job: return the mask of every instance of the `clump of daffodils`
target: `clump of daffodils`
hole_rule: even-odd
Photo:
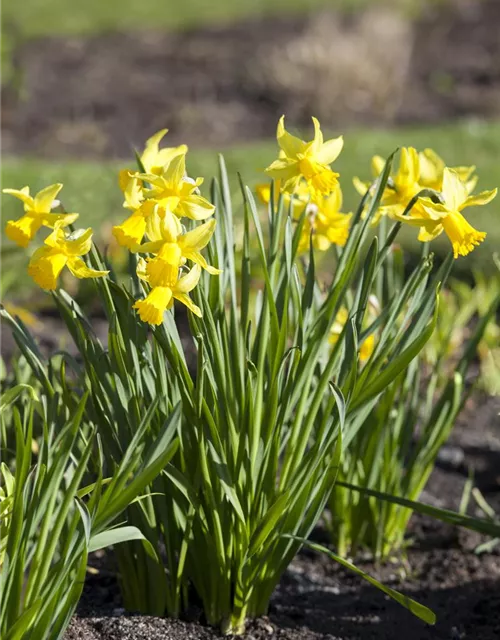
[[[80,215],[76,213],[53,213],[52,209],[59,205],[59,201],[55,199],[64,185],[57,183],[43,189],[32,198],[28,185],[20,190],[4,189],[3,192],[12,195],[24,203],[24,214],[16,221],[9,220],[6,224],[5,232],[8,237],[22,247],[27,247],[41,228],[45,227],[53,230],[41,246],[32,254],[28,268],[28,273],[43,290],[56,290],[58,279],[65,265],[76,278],[92,278],[106,276],[109,271],[99,271],[88,267],[82,257],[90,252],[92,245],[92,229],[80,230],[67,233],[67,229]]]
[[[418,241],[429,242],[444,232],[451,242],[455,258],[467,255],[486,238],[486,233],[477,230],[467,221],[462,212],[467,207],[487,204],[497,195],[497,189],[472,194],[477,182],[474,166],[447,167],[442,159],[430,148],[419,153],[414,147],[404,147],[401,151],[400,163],[397,171],[393,173],[384,192],[381,205],[373,221],[376,225],[381,216],[385,215],[392,219],[419,228]],[[372,160],[372,172],[375,179],[380,175],[385,161],[376,155]],[[364,195],[371,185],[354,178],[354,184],[359,193]],[[425,190],[435,193],[433,198],[427,194],[418,196]],[[417,199],[408,211],[407,210],[413,198]]]
[[[342,192],[338,180],[339,174],[333,171],[330,165],[338,158],[343,146],[343,138],[339,137],[325,142],[318,119],[313,118],[314,130],[313,140],[306,142],[292,135],[284,127],[284,115],[279,121],[277,129],[277,139],[280,150],[279,157],[266,169],[266,173],[276,180],[277,192],[281,191],[285,206],[292,207],[293,217],[297,222],[304,216],[298,252],[303,253],[307,252],[311,241],[315,249],[325,252],[332,244],[344,246],[348,238],[351,213],[342,213]],[[260,198],[266,205],[270,202],[270,188],[265,185],[259,185],[257,192]]]
[[[149,139],[140,158],[142,172],[123,171],[120,175],[120,184],[125,196],[124,207],[132,211],[131,215],[121,224],[112,229],[117,242],[139,256],[137,274],[149,289],[148,295],[134,304],[142,321],[155,325],[162,324],[164,312],[177,300],[186,306],[195,315],[201,316],[201,310],[188,295],[198,283],[202,268],[211,274],[218,274],[219,270],[208,264],[201,252],[211,239],[217,222],[211,217],[216,208],[198,192],[203,178],[191,179],[186,172],[186,162],[187,146],[159,149],[159,143],[168,131],[162,130]],[[182,219],[187,219],[191,223],[208,220],[188,230]]]
[[[419,228],[418,241],[429,242],[444,232],[451,242],[455,258],[467,255],[485,239],[486,233],[477,230],[467,221],[462,212],[467,207],[487,204],[497,195],[497,189],[476,194],[472,193],[477,183],[474,166],[447,167],[442,159],[430,148],[420,152],[411,147],[402,147],[399,168],[390,177],[379,208],[372,220],[376,225],[382,216]],[[277,191],[281,191],[285,206],[292,207],[293,216],[297,221],[305,214],[299,252],[306,253],[311,241],[314,248],[323,252],[333,244],[343,246],[347,240],[351,215],[342,213],[342,193],[338,180],[339,174],[334,172],[330,165],[338,158],[343,146],[342,137],[324,141],[319,122],[313,117],[314,138],[308,143],[286,132],[283,116],[277,127],[277,140],[280,148],[279,157],[266,170],[267,174],[276,180]],[[366,183],[357,178],[352,180],[361,196],[374,187],[386,161],[379,156],[374,156],[371,163],[374,181]],[[261,184],[256,191],[264,203],[269,203],[270,189]]]
[[[138,256],[137,274],[147,289],[146,297],[133,304],[143,321],[153,325],[161,324],[166,310],[177,300],[186,306],[196,315],[201,316],[200,308],[191,300],[189,293],[198,283],[202,268],[211,274],[221,273],[218,269],[208,264],[201,252],[206,246],[214,233],[216,222],[212,217],[215,207],[198,193],[203,178],[191,179],[186,172],[187,145],[160,148],[160,143],[168,130],[161,130],[149,139],[140,158],[140,171],[124,170],[119,173],[119,184],[124,196],[123,206],[131,212],[124,222],[113,227],[113,234],[119,244]],[[94,278],[106,276],[109,271],[92,269],[84,259],[92,247],[92,229],[67,230],[79,216],[75,213],[53,213],[52,210],[60,204],[56,197],[64,185],[56,184],[44,189],[33,197],[29,196],[29,186],[20,190],[4,189],[4,193],[15,196],[24,203],[24,215],[16,221],[8,221],[5,230],[8,237],[22,247],[26,247],[43,227],[51,229],[42,246],[32,254],[28,268],[29,275],[43,290],[56,290],[61,271],[66,267],[76,278]],[[188,220],[189,228],[182,222]]]
[[[187,145],[159,148],[167,130],[163,129],[149,139],[139,159],[139,170],[122,170],[119,175],[119,184],[124,196],[123,207],[130,212],[123,222],[113,227],[113,234],[119,244],[138,256],[137,275],[144,284],[147,296],[133,304],[142,321],[155,325],[161,324],[164,312],[177,300],[199,316],[201,311],[188,295],[198,283],[202,269],[213,275],[220,273],[218,269],[208,264],[201,252],[209,242],[215,230],[214,206],[199,193],[203,178],[189,178],[186,168]],[[419,229],[418,240],[428,242],[444,232],[451,241],[454,257],[466,255],[484,240],[486,233],[476,230],[462,214],[466,207],[488,204],[497,195],[497,189],[472,194],[477,182],[474,166],[447,167],[442,159],[430,148],[420,152],[411,147],[403,147],[399,167],[390,177],[373,220],[375,224],[384,216]],[[313,117],[314,135],[312,140],[304,141],[286,131],[283,116],[276,127],[280,155],[265,171],[275,182],[274,194],[281,199],[301,228],[298,253],[307,254],[312,243],[313,250],[326,251],[332,244],[343,247],[348,239],[352,214],[342,212],[342,192],[337,173],[330,167],[343,149],[343,137],[338,137],[325,141],[318,120]],[[56,183],[31,196],[29,187],[2,190],[22,201],[25,211],[19,219],[7,221],[5,235],[21,247],[27,247],[43,227],[52,231],[31,257],[28,272],[37,284],[45,290],[56,290],[59,276],[65,267],[77,278],[94,278],[106,276],[108,272],[91,268],[85,258],[92,248],[92,229],[72,230],[78,214],[55,211],[61,203],[57,199],[63,185]],[[376,155],[372,160],[373,183],[354,178],[354,185],[362,195],[374,188],[384,165],[383,159]],[[263,202],[269,204],[271,193],[270,185],[260,185],[256,191]]]

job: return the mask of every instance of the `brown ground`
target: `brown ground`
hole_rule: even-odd
[[[182,33],[150,33],[118,34],[89,38],[47,38],[20,46],[15,57],[17,72],[3,96],[2,128],[4,153],[30,153],[49,156],[128,156],[131,145],[140,145],[151,133],[168,123],[171,129],[170,141],[196,142],[197,146],[229,143],[274,135],[276,120],[284,112],[296,126],[308,124],[311,112],[332,128],[343,128],[352,123],[434,122],[462,116],[494,117],[500,115],[500,2],[496,0],[456,0],[446,10],[438,5],[414,24],[389,10],[378,9],[348,17],[331,12],[305,18],[283,17]]]
[[[427,626],[374,588],[349,574],[324,557],[308,552],[302,552],[284,576],[272,600],[269,617],[250,623],[245,637],[249,640],[278,639],[287,640],[395,640],[403,637],[407,640],[497,640],[500,636],[500,548],[491,554],[476,555],[473,548],[484,539],[479,535],[440,524],[424,517],[414,517],[411,528],[416,541],[407,555],[413,572],[403,581],[395,564],[377,568],[366,559],[359,558],[356,564],[389,585],[406,593],[434,610],[438,619],[436,627]],[[478,471],[477,482],[490,504],[500,512],[500,400],[478,398],[466,408],[422,499],[428,502],[457,509],[468,468],[472,463]],[[64,640],[157,640],[174,638],[178,640],[219,640],[217,631],[203,625],[199,612],[192,612],[190,621],[123,615],[118,590],[113,574],[109,572],[89,577],[78,616],[74,618]]]

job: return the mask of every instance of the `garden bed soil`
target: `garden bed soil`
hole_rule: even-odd
[[[353,124],[434,123],[465,116],[496,117],[500,114],[500,1],[452,0],[434,4],[415,21],[379,6],[347,16],[331,11],[299,17],[284,15],[188,31],[167,33],[147,31],[105,34],[93,37],[51,37],[19,43],[13,54],[13,72],[3,92],[2,127],[4,153],[88,157],[129,157],[131,147],[140,146],[153,132],[166,126],[170,127],[169,143],[187,142],[198,147],[225,144],[274,136],[277,118],[285,112],[294,126],[310,126],[310,114],[318,116],[325,126],[339,130]]]
[[[476,555],[473,550],[485,539],[481,535],[451,527],[421,516],[413,516],[410,534],[415,540],[408,550],[407,559],[411,569],[405,576],[401,563],[395,562],[378,567],[364,557],[356,558],[356,564],[388,585],[402,591],[432,609],[437,614],[437,625],[428,626],[374,588],[339,567],[326,557],[307,551],[301,552],[284,576],[273,597],[268,616],[249,623],[245,637],[249,640],[279,639],[284,640],[395,640],[403,637],[407,640],[497,640],[500,636],[500,548],[489,554]],[[439,461],[422,499],[435,505],[458,508],[464,483],[471,465],[476,469],[476,482],[490,504],[500,513],[500,400],[476,396],[467,405],[448,444],[441,452]],[[122,608],[115,575],[102,556],[92,559],[98,573],[89,573],[80,605],[64,640],[217,640],[221,637],[217,630],[204,625],[201,612],[195,608],[182,620],[127,615]],[[323,544],[328,542],[324,531],[318,530],[315,534]]]

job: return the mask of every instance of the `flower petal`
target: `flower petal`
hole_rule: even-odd
[[[134,211],[140,208],[144,198],[142,191],[142,186],[140,182],[136,177],[130,176],[127,183],[123,189],[125,201],[123,206]]]
[[[426,148],[423,152],[419,152],[418,156],[419,160],[420,177],[419,182],[423,186],[441,191],[443,173],[445,166],[444,162],[431,148]]]
[[[446,167],[443,173],[442,195],[446,206],[450,211],[457,211],[462,208],[469,195],[466,185],[462,181],[457,173],[453,170]]]
[[[186,174],[185,155],[180,155],[173,158],[166,168],[163,178],[171,185],[175,187],[181,183]]]
[[[320,149],[316,155],[316,160],[322,164],[329,165],[335,161],[338,157],[342,150],[344,143],[343,137],[339,136],[338,138],[328,140],[322,145]]]
[[[92,228],[87,228],[86,230],[80,229],[66,238],[64,241],[65,252],[71,256],[81,256],[87,254],[90,250],[92,246],[92,238],[93,232]]]
[[[11,189],[6,188],[2,190],[2,192],[13,196],[17,198],[23,202],[25,206],[25,211],[34,211],[34,200],[29,194],[29,187],[25,185],[21,190]]]
[[[180,278],[177,282],[173,291],[174,292],[174,296],[178,293],[187,293],[194,289],[198,283],[200,278],[201,272],[201,268],[199,264],[195,264],[188,273]]]
[[[205,247],[212,237],[216,226],[216,219],[212,219],[206,223],[198,225],[197,227],[179,237],[178,242],[182,250],[194,250],[199,251]]]
[[[270,166],[265,169],[265,172],[274,179],[289,180],[299,176],[300,175],[299,162],[298,160],[282,159],[277,159]]]
[[[184,144],[174,147],[170,147],[159,150],[157,158],[157,165],[163,167],[170,163],[174,158],[180,155],[186,155],[188,151],[188,146]]]
[[[352,179],[353,186],[360,195],[364,196],[372,184],[368,182],[363,182],[360,178],[355,176]]]
[[[149,138],[146,142],[144,150],[141,156],[141,162],[146,171],[150,172],[154,164],[160,164],[156,162],[159,149],[159,144],[163,138],[168,132],[166,128],[159,131]]]
[[[51,211],[54,201],[61,190],[63,186],[60,182],[47,187],[43,189],[35,195],[34,200],[34,208],[36,212],[41,213],[47,213]]]
[[[212,275],[217,275],[223,272],[219,269],[208,264],[206,260],[203,255],[199,252],[194,250],[189,250],[187,251],[182,251],[185,258],[190,260],[196,264],[200,266]]]
[[[146,228],[146,221],[143,215],[139,213],[134,213],[121,224],[113,227],[112,232],[117,241],[120,245],[130,249],[134,249],[138,246],[144,235]]]
[[[54,228],[56,224],[60,227],[64,227],[68,226],[72,224],[78,219],[79,215],[78,213],[61,214],[47,213],[41,216],[41,220],[43,221],[43,225],[50,228]]]
[[[277,126],[277,140],[278,144],[288,158],[296,159],[298,153],[303,153],[307,145],[304,141],[288,133],[285,128],[284,121],[285,116],[283,115],[280,119]]]
[[[195,304],[187,294],[174,291],[173,297],[183,304],[194,314],[199,317],[202,317],[202,313],[200,308]]]
[[[421,227],[418,236],[418,240],[422,242],[427,242],[432,240],[442,233],[444,229],[442,224],[435,224],[434,226],[428,225],[428,228],[424,227]]]
[[[473,206],[478,206],[487,204],[493,200],[497,196],[498,189],[495,189],[487,191],[484,191],[478,194],[468,196],[464,204],[460,208],[460,210],[466,207]]]
[[[88,267],[85,263],[82,258],[76,257],[72,257],[68,259],[67,264],[68,268],[74,276],[80,279],[87,278],[93,278],[102,277],[108,275],[110,271],[104,270],[96,270]]]
[[[129,250],[133,253],[149,253],[154,254],[158,253],[164,244],[164,240],[158,240],[156,241],[146,242],[136,246]]]
[[[175,212],[187,217],[194,220],[202,220],[212,216],[216,208],[210,202],[201,196],[195,195],[190,195],[180,202]]]

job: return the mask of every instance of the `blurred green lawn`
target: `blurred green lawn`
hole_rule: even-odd
[[[436,150],[449,165],[475,164],[480,178],[478,189],[490,189],[500,184],[500,122],[465,121],[461,123],[430,127],[407,127],[390,130],[362,129],[348,132],[345,136],[345,147],[334,168],[340,172],[345,198],[344,211],[355,208],[358,198],[351,182],[352,176],[369,177],[371,156],[376,153],[386,156],[398,146],[413,145],[420,149],[430,146]],[[117,171],[127,165],[127,162],[65,160],[56,162],[38,158],[5,158],[2,167],[2,187],[20,188],[28,183],[34,192],[49,184],[60,181],[65,185],[61,195],[66,211],[79,211],[81,226],[93,225],[97,230],[106,222],[114,223],[126,216],[117,182]],[[251,186],[266,180],[262,170],[276,156],[276,143],[272,140],[243,145],[223,150],[233,186],[237,192],[237,171],[241,172],[245,182]],[[492,268],[491,254],[500,244],[500,230],[498,210],[500,202],[495,201],[490,205],[467,210],[467,217],[477,229],[489,231],[486,241],[466,259],[457,260],[457,269],[469,270],[473,266],[479,266],[488,270]],[[208,189],[209,180],[217,171],[217,155],[215,150],[192,149],[188,156],[188,169],[192,176],[203,176],[207,179],[204,188]],[[4,269],[14,268],[23,254],[23,249],[16,250],[7,239],[2,248]],[[21,211],[20,203],[5,194],[2,198],[3,220],[19,217]],[[449,251],[449,245],[444,235],[432,244],[436,251]],[[402,238],[409,249],[418,245],[412,228]],[[133,166],[132,152],[129,166]]]
[[[186,28],[209,24],[216,24],[263,15],[289,15],[327,7],[345,11],[361,9],[374,4],[374,0],[185,0],[90,0],[69,2],[65,0],[25,0],[18,2],[7,0],[3,3],[2,12],[5,29],[13,24],[23,37],[80,34],[91,34],[100,32],[142,28],[169,29]],[[379,4],[384,3],[410,12],[420,11],[425,0],[375,0]]]

